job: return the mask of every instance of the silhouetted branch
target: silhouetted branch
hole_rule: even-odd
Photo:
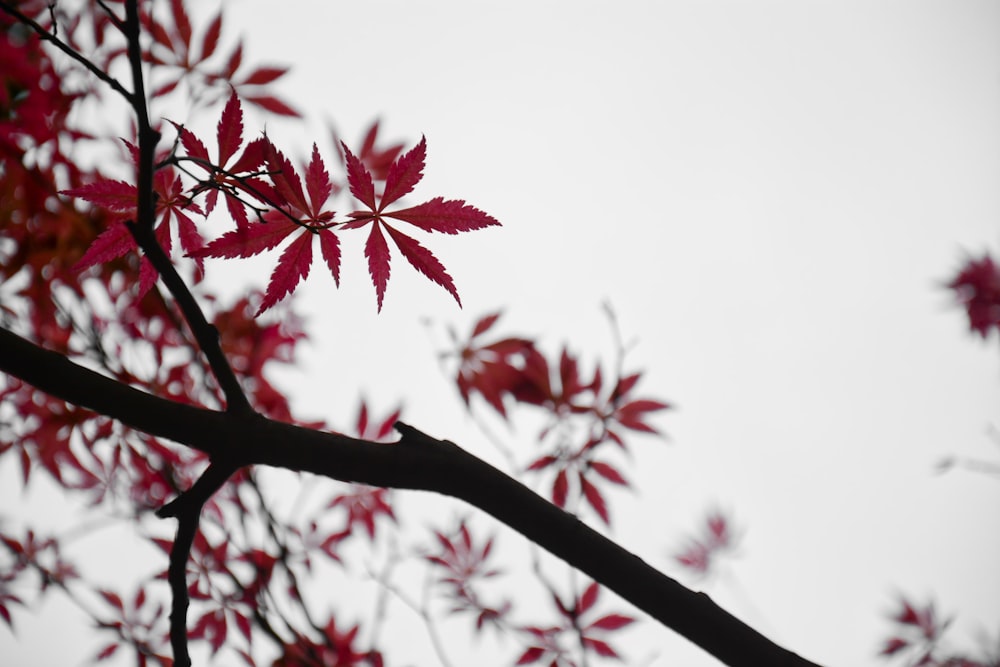
[[[191,662],[188,650],[187,623],[187,612],[189,605],[187,582],[187,565],[192,545],[198,529],[200,513],[205,503],[225,482],[237,468],[212,463],[191,488],[158,510],[156,514],[161,518],[174,517],[178,518],[178,526],[169,557],[168,579],[172,594],[172,604],[170,618],[170,640],[174,656],[174,664],[178,667],[190,667]]]
[[[153,186],[153,177],[155,170],[155,151],[160,135],[150,124],[145,96],[140,39],[141,33],[137,0],[129,0],[125,3],[126,19],[123,26],[128,44],[127,52],[132,74],[134,92],[130,101],[136,115],[139,153],[137,176],[137,220],[127,225],[137,243],[152,264],[180,307],[226,398],[227,410],[249,413],[252,409],[230,365],[222,352],[217,329],[206,321],[204,314],[157,240],[154,232],[155,214],[155,194]]]
[[[461,499],[490,514],[685,637],[725,663],[736,666],[808,667],[816,665],[777,645],[721,608],[706,594],[691,591],[541,497],[517,481],[446,440],[437,440],[404,423],[396,424],[402,438],[395,444],[381,444],[277,422],[256,414],[243,415],[207,410],[152,396],[73,363],[58,353],[50,352],[6,330],[0,329],[0,369],[58,398],[103,414],[139,430],[198,449],[235,466],[258,464],[309,472],[335,479],[378,486],[431,491]]]

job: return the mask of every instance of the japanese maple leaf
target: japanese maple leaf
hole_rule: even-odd
[[[230,214],[240,227],[248,225],[248,218],[244,202],[240,200],[239,194],[247,195],[264,203],[264,198],[271,190],[259,179],[251,176],[264,164],[267,141],[263,138],[256,139],[248,143],[240,156],[227,165],[243,144],[243,111],[238,97],[234,90],[222,111],[217,126],[218,162],[212,160],[203,142],[194,134],[181,125],[174,124],[186,153],[199,166],[209,173],[209,182],[195,189],[195,193],[207,189],[206,202],[206,213],[211,213],[217,202],[220,189],[226,196],[226,203]]]
[[[391,239],[399,251],[416,270],[447,290],[462,305],[452,278],[438,259],[415,239],[405,234],[386,220],[391,219],[408,223],[424,231],[457,234],[500,224],[494,218],[461,200],[448,200],[438,197],[416,206],[388,211],[387,207],[411,192],[422,177],[426,153],[426,142],[423,138],[414,148],[404,154],[390,166],[381,196],[376,196],[372,173],[346,146],[342,145],[346,159],[348,183],[351,193],[367,208],[349,214],[352,220],[342,225],[344,229],[360,228],[371,223],[365,250],[380,312],[390,272],[390,255],[386,235]]]
[[[264,214],[262,223],[240,226],[209,243],[203,248],[191,254],[195,257],[249,257],[277,247],[287,238],[298,232],[290,244],[284,249],[272,274],[256,315],[260,315],[294,290],[298,283],[307,277],[312,263],[312,241],[319,237],[321,253],[335,281],[339,286],[340,242],[331,230],[334,213],[323,209],[332,191],[332,183],[315,143],[310,161],[305,170],[305,189],[300,177],[288,159],[268,142],[265,148],[266,161],[273,186],[274,196],[281,200],[280,207]]]
[[[493,327],[500,317],[500,313],[493,313],[478,319],[468,340],[457,353],[460,363],[455,381],[464,401],[468,406],[471,394],[478,392],[503,418],[507,416],[504,401],[504,396],[511,395],[524,383],[525,359],[537,354],[533,341],[522,338],[504,338],[488,344],[483,342],[482,336]]]
[[[136,220],[137,189],[134,185],[117,180],[103,179],[75,189],[60,191],[65,195],[83,199],[110,212],[112,224],[93,241],[74,268],[79,271],[124,255],[138,246],[124,222]],[[185,195],[181,179],[169,169],[161,169],[154,174],[154,191],[156,195],[155,214],[159,221],[155,227],[156,238],[168,256],[172,246],[170,223],[172,219],[176,219],[181,247],[189,254],[195,253],[205,244],[188,212],[204,215],[202,209]],[[147,259],[143,257],[140,267],[140,295],[145,293],[156,280],[156,271]]]

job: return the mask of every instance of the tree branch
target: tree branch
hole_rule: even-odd
[[[190,667],[191,661],[188,649],[187,614],[189,599],[187,583],[187,563],[198,528],[201,509],[210,497],[220,488],[236,469],[224,464],[212,463],[192,487],[156,512],[160,518],[173,517],[178,518],[178,526],[169,557],[168,579],[172,593],[172,604],[170,618],[170,639],[176,667]]]
[[[380,444],[273,421],[255,413],[245,415],[212,411],[172,402],[129,387],[76,364],[57,353],[50,352],[6,330],[0,329],[0,369],[58,398],[114,418],[131,427],[201,450],[236,465],[260,464],[314,473],[335,479],[379,486],[431,491],[463,500],[490,514],[685,637],[725,663],[734,666],[817,667],[810,662],[777,645],[715,604],[706,594],[691,591],[498,470],[450,442],[435,439],[406,424],[396,424],[402,437],[396,444]]]
[[[158,273],[178,304],[199,346],[207,358],[210,366],[226,398],[227,410],[242,413],[252,413],[252,408],[221,348],[217,329],[208,322],[187,286],[177,273],[155,236],[155,191],[153,185],[153,177],[155,170],[155,149],[161,134],[151,127],[145,96],[140,39],[141,28],[136,0],[129,0],[125,3],[126,17],[123,28],[128,44],[127,54],[132,74],[134,92],[130,101],[136,115],[139,152],[137,171],[137,220],[127,225],[137,243]]]

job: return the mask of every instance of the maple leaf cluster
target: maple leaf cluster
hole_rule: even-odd
[[[607,525],[611,521],[606,499],[598,485],[609,484],[626,487],[630,484],[617,466],[604,456],[608,444],[628,452],[626,437],[629,432],[657,435],[659,431],[647,421],[652,414],[670,408],[667,402],[633,395],[642,373],[620,374],[606,379],[599,364],[586,380],[582,377],[580,360],[564,347],[556,360],[549,360],[532,340],[520,337],[507,337],[489,342],[486,336],[497,323],[500,313],[494,313],[481,318],[475,323],[468,338],[460,343],[453,355],[459,361],[454,381],[467,406],[473,396],[478,395],[504,419],[509,419],[509,407],[518,405],[542,410],[547,416],[548,424],[539,435],[539,441],[548,451],[523,466],[527,473],[552,473],[551,498],[558,507],[566,507],[582,498]]]
[[[321,256],[337,286],[340,282],[341,250],[339,236],[343,231],[370,227],[364,250],[380,311],[390,274],[391,258],[386,236],[415,269],[444,288],[461,304],[453,279],[437,258],[414,238],[404,233],[391,220],[407,223],[423,231],[456,234],[499,224],[495,219],[463,201],[435,198],[417,206],[387,210],[389,206],[411,192],[422,177],[426,153],[425,139],[389,165],[380,196],[376,196],[374,172],[342,144],[350,192],[367,209],[350,213],[347,219],[337,222],[328,204],[333,194],[343,188],[333,181],[315,143],[308,163],[300,170],[265,136],[244,144],[242,103],[234,90],[217,123],[218,159],[214,162],[201,139],[182,126],[174,124],[186,155],[161,155],[154,187],[157,197],[157,239],[168,255],[172,245],[169,221],[176,219],[180,243],[186,255],[200,262],[204,258],[248,258],[288,242],[273,271],[258,310],[258,316],[289,294],[310,273],[314,242],[318,240]],[[77,265],[78,270],[119,257],[137,248],[127,223],[135,218],[136,187],[120,181],[100,180],[86,186],[63,191],[64,195],[80,198],[111,212],[112,226],[97,238]],[[206,244],[189,214],[204,216],[214,209],[221,192],[236,228]],[[187,191],[171,166],[189,162],[205,174]],[[157,276],[145,259],[140,274],[140,295],[147,291]],[[192,198],[206,192],[205,211]],[[256,213],[257,221],[249,220],[248,207]]]

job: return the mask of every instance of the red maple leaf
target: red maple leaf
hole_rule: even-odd
[[[193,189],[194,195],[206,189],[206,213],[210,213],[215,207],[220,190],[225,194],[228,210],[239,227],[249,224],[245,205],[240,196],[246,196],[266,204],[271,189],[255,174],[265,161],[266,138],[258,138],[248,143],[240,156],[227,165],[243,144],[243,110],[234,90],[225,106],[217,124],[218,161],[213,162],[205,145],[197,136],[183,126],[175,124],[181,143],[190,159],[209,174],[209,180]]]
[[[137,190],[135,186],[118,180],[102,179],[78,188],[61,191],[63,195],[80,198],[111,213],[111,225],[94,240],[74,267],[77,272],[122,256],[138,246],[123,222],[136,220]],[[156,225],[156,237],[165,252],[169,255],[172,245],[170,226],[171,219],[176,219],[181,247],[188,253],[193,253],[200,249],[204,242],[188,212],[204,215],[202,209],[185,195],[181,179],[170,169],[161,169],[154,174],[153,186],[156,197],[155,214],[159,221]],[[144,256],[140,265],[140,280],[139,295],[145,294],[155,281],[157,275],[150,262]],[[135,146],[125,142],[135,158]]]
[[[312,241],[319,237],[322,256],[339,286],[340,243],[332,231],[334,213],[324,208],[333,188],[328,172],[315,144],[310,161],[305,169],[305,189],[299,175],[288,159],[267,141],[264,152],[273,186],[272,197],[280,201],[271,201],[280,207],[264,213],[262,223],[240,226],[209,243],[204,247],[190,254],[195,257],[250,257],[276,247],[296,231],[300,232],[283,251],[273,272],[256,315],[260,315],[294,290],[298,283],[307,277],[312,263]]]
[[[425,231],[455,234],[500,224],[494,218],[461,200],[446,200],[439,197],[413,207],[389,211],[385,208],[411,192],[422,177],[426,152],[426,142],[423,138],[414,148],[404,154],[390,166],[381,196],[376,195],[373,176],[369,168],[343,144],[350,192],[368,209],[350,213],[351,221],[343,225],[344,229],[359,228],[372,223],[365,247],[371,277],[376,290],[378,309],[382,307],[386,287],[390,274],[390,252],[383,230],[387,233],[400,252],[416,270],[443,287],[462,305],[453,280],[434,255],[417,241],[388,223],[387,219],[401,220]]]

